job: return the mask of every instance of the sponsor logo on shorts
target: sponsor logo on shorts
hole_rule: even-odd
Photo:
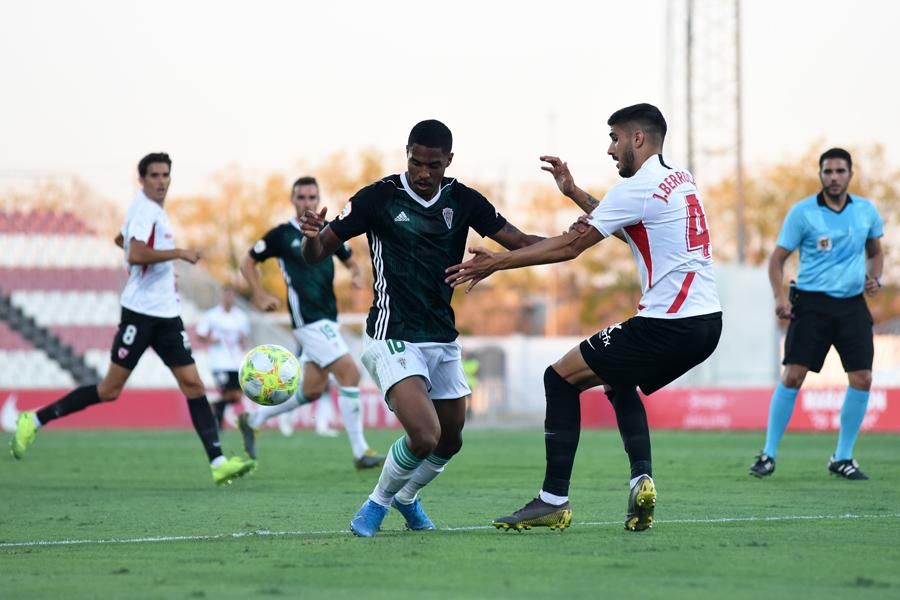
[[[406,369],[406,359],[403,357],[399,357],[397,360],[397,361],[403,369]]]
[[[609,347],[612,341],[611,336],[613,331],[622,329],[621,323],[617,323],[606,328],[599,333],[599,338],[603,343],[604,347]]]

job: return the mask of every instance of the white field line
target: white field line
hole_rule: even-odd
[[[225,540],[258,537],[298,537],[322,535],[350,535],[350,530],[294,531],[280,531],[258,530],[252,531],[205,535],[153,536],[129,538],[42,540],[0,543],[0,548],[14,548],[52,546],[130,544],[192,541]],[[725,517],[701,519],[677,519],[657,520],[655,524],[706,524],[756,522],[801,521],[813,521],[900,518],[900,513],[859,515],[855,514],[827,515],[793,515],[758,517],[751,516],[739,517]],[[468,526],[440,528],[440,531],[461,532],[491,529],[491,525]],[[585,526],[622,526],[622,520],[612,521],[576,522],[572,525]]]

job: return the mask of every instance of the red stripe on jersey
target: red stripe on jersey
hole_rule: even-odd
[[[628,235],[636,245],[644,261],[648,274],[648,289],[652,287],[653,283],[652,276],[652,261],[647,232],[643,222],[638,223],[624,228]]]
[[[148,240],[147,245],[148,248],[153,248],[154,243],[155,239],[155,222],[151,229],[151,233]],[[146,273],[150,265],[146,263],[142,268],[142,275]]]
[[[695,272],[688,272],[686,275],[680,290],[672,304],[667,311],[667,313],[676,313],[682,306],[688,294],[689,289],[696,274]]]

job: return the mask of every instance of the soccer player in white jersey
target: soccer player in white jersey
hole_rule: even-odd
[[[605,238],[615,235],[629,243],[640,273],[643,294],[635,317],[609,326],[583,341],[545,371],[544,381],[547,403],[545,425],[546,472],[539,495],[519,510],[492,522],[497,528],[522,530],[538,525],[561,529],[569,526],[572,516],[568,497],[569,483],[580,434],[580,392],[602,385],[614,409],[618,426],[632,468],[625,528],[636,532],[651,527],[657,494],[652,477],[650,437],[645,410],[636,388],[650,395],[708,358],[717,346],[722,326],[721,311],[712,268],[711,241],[701,199],[690,173],[669,163],[662,153],[667,125],[661,112],[650,104],[639,104],[616,111],[609,119],[611,142],[607,152],[617,163],[617,170],[625,180],[611,189],[600,203],[573,185],[566,165],[554,157],[544,157],[561,188],[591,215],[564,234],[512,252],[492,253],[480,248],[472,248],[475,258],[449,269],[447,281],[455,287],[469,282],[468,289],[497,270],[571,260]]]
[[[205,312],[195,331],[202,342],[210,344],[208,351],[210,367],[220,393],[220,400],[213,404],[215,417],[220,430],[223,428],[224,414],[227,406],[239,403],[243,396],[239,380],[239,372],[244,353],[245,344],[250,334],[250,322],[246,312],[235,305],[235,290],[230,284],[223,287],[222,303]]]
[[[20,413],[11,447],[12,455],[19,460],[35,438],[38,429],[49,422],[98,403],[114,401],[118,398],[137,363],[148,347],[152,348],[170,369],[186,398],[192,422],[208,456],[214,481],[218,484],[228,483],[255,468],[255,462],[237,457],[227,458],[223,455],[214,417],[205,394],[205,389],[192,355],[188,336],[180,316],[180,300],[176,289],[174,261],[179,259],[195,264],[201,256],[197,250],[176,247],[172,229],[163,207],[170,183],[171,159],[166,153],[152,153],[142,158],[137,167],[142,188],[135,196],[116,242],[125,252],[129,277],[121,296],[121,319],[111,350],[111,362],[102,382],[77,388],[59,400],[35,412]]]

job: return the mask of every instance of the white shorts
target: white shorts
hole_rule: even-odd
[[[337,322],[326,319],[322,319],[306,325],[293,331],[302,348],[301,361],[308,361],[322,368],[327,367],[349,352],[348,348],[340,332],[340,328]]]
[[[462,366],[461,347],[457,341],[446,343],[415,343],[398,340],[374,340],[367,335],[361,361],[385,397],[393,385],[411,376],[420,376],[424,378],[432,400],[447,400],[460,398],[471,394]]]

